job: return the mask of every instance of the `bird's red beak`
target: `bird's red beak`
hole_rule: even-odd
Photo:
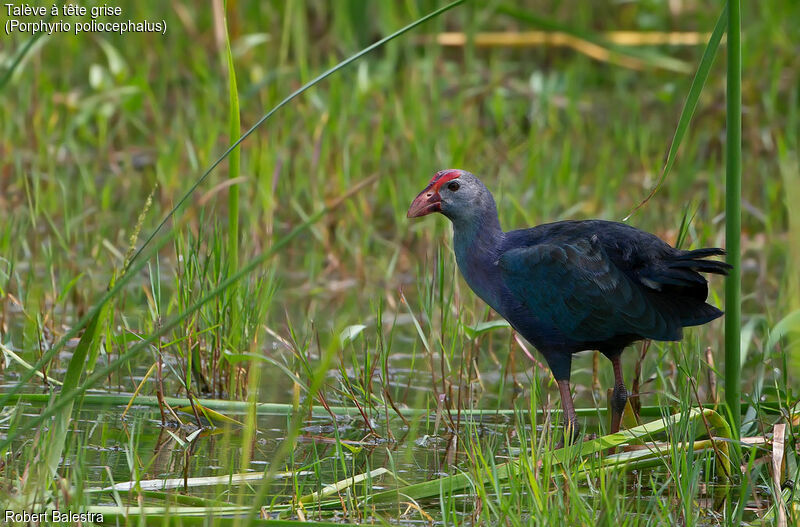
[[[442,200],[439,191],[444,184],[457,178],[464,172],[460,170],[448,169],[437,172],[422,192],[413,201],[407,213],[407,218],[412,218],[424,216],[434,212],[442,212]]]
[[[441,212],[441,197],[438,192],[433,189],[431,184],[414,199],[407,213],[407,218],[414,218],[424,216],[434,212]]]

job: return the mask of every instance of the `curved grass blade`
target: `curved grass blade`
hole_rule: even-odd
[[[471,326],[467,325],[462,325],[462,328],[469,339],[474,339],[485,333],[500,329],[510,328],[510,324],[504,319],[497,319],[484,322],[481,322]]]
[[[466,0],[457,0],[440,8],[411,23],[356,53],[309,81],[282,100],[243,134],[217,159],[210,166],[175,205],[146,240],[138,251],[132,257],[131,261],[136,260],[140,252],[147,246],[160,230],[196,189],[221,162],[225,159],[246,139],[274,114],[294,99],[323,80],[378,48],[424,23],[463,3]]]
[[[675,161],[679,147],[687,130],[714,61],[728,19],[728,8],[726,4],[721,13],[705,49],[696,73],[692,81],[687,98],[682,109],[676,129],[667,155],[667,159],[658,181],[646,198],[630,211],[623,221],[627,220],[642,207],[658,192]]]
[[[332,484],[324,486],[322,489],[311,494],[300,497],[298,501],[301,505],[314,502],[335,494],[341,491],[365,480],[378,477],[385,474],[392,472],[384,467],[380,467],[374,470],[349,477]]]
[[[46,375],[40,371],[35,369],[33,366],[0,342],[0,352],[27,370],[31,370],[37,376],[46,382],[46,383],[60,386],[64,383]]]
[[[623,466],[628,470],[649,468],[661,465],[669,456],[673,451],[667,449],[669,443],[660,443],[656,444],[650,444],[648,449],[643,449],[623,452],[605,457],[600,469],[608,471]],[[696,452],[708,450],[713,450],[714,447],[711,439],[705,439],[689,443],[684,443],[676,446],[677,451],[685,451],[690,448]],[[762,446],[768,444],[764,438],[761,442],[755,444]],[[591,468],[586,468],[581,471],[588,472],[597,469]],[[718,461],[721,465],[723,462]]]
[[[174,409],[191,415],[196,407],[198,409],[212,426],[221,426],[225,424],[240,426],[244,426],[244,424],[215,410],[206,407],[200,404],[195,401],[194,406],[189,405],[176,408]]]
[[[23,61],[35,44],[45,33],[40,31],[29,38],[16,55],[14,59],[6,70],[2,77],[0,77],[0,90],[2,90],[12,77],[15,71]]]
[[[285,98],[260,119],[220,156],[211,165],[180,199],[130,259],[115,283],[114,287],[105,293],[92,308],[45,353],[40,357],[31,370],[24,372],[10,390],[0,396],[0,406],[4,406],[12,396],[20,392],[27,381],[59,352],[67,342],[77,334],[99,311],[108,300],[114,296],[143,268],[147,261],[169,242],[170,237],[166,236],[149,249],[144,260],[138,257],[151,244],[159,231],[189,197],[220,163],[230,155],[232,151],[273,115],[292,100],[324,79],[392,40],[464,2],[466,0],[456,0],[406,26],[353,55],[313,79]],[[176,229],[174,225],[171,232]],[[304,228],[309,224],[304,224]]]
[[[231,142],[235,143],[241,132],[241,121],[239,99],[236,75],[231,48],[230,35],[227,16],[228,9],[227,0],[223,9],[224,13],[225,43],[226,59],[228,68],[229,86],[229,138]],[[239,238],[239,186],[237,182],[228,188],[228,200],[229,204],[228,211],[229,224],[228,237],[228,254],[229,272],[235,271],[238,266]],[[238,179],[240,172],[240,162],[241,152],[238,148],[231,152],[228,165],[229,169],[228,179],[234,181]]]
[[[61,411],[54,415],[54,419],[49,431],[45,434],[39,435],[37,447],[46,452],[44,459],[44,465],[37,465],[37,469],[46,471],[48,478],[40,477],[28,479],[34,486],[45,485],[56,475],[62,459],[63,450],[67,440],[67,435],[72,414],[73,397],[63,407]],[[77,387],[84,369],[85,364],[92,348],[98,345],[98,337],[109,309],[101,309],[90,322],[78,343],[68,364],[61,391],[53,394],[52,401],[59,401],[64,395]],[[46,489],[38,488],[37,493],[42,493]]]

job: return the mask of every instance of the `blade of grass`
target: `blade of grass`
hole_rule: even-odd
[[[225,14],[223,24],[225,31],[226,56],[228,69],[229,89],[229,140],[235,144],[241,133],[241,123],[237,83],[231,48],[227,14],[228,9],[226,0],[224,8]],[[228,272],[234,272],[238,266],[239,238],[239,184],[232,184],[228,190],[228,201],[229,205],[228,215],[229,221],[228,244]],[[239,177],[241,152],[240,148],[234,148],[229,157],[229,180],[235,180]]]
[[[49,383],[61,386],[63,383],[46,375],[40,371],[33,368],[33,366],[0,342],[0,352],[8,357],[20,365],[27,370],[33,371],[35,375]]]
[[[213,426],[222,426],[226,424],[239,426],[243,426],[243,423],[227,416],[215,410],[211,409],[199,404],[195,400],[194,405],[188,405],[180,407],[174,409],[191,415],[195,409],[200,411],[200,412],[208,421]]]
[[[37,444],[36,448],[46,453],[40,462],[34,464],[34,471],[38,472],[37,477],[26,479],[26,485],[25,494],[30,496],[43,494],[56,475],[61,462],[71,418],[74,399],[70,399],[58,413],[54,413],[54,419],[48,433],[42,434],[37,437]],[[98,345],[98,336],[108,310],[104,309],[99,311],[89,324],[81,337],[69,362],[62,386],[62,390],[53,394],[51,398],[51,403],[55,403],[78,386],[88,356],[92,348]]]
[[[78,344],[69,362],[62,386],[62,390],[56,398],[74,389],[78,386],[85,361],[92,347],[97,345],[96,337],[102,324],[102,319],[107,310],[100,310],[87,327]],[[69,423],[72,411],[72,405],[70,402],[56,418],[54,425],[51,431],[51,441],[49,446],[48,465],[50,472],[54,475],[59,465]]]
[[[301,504],[307,504],[327,497],[337,493],[369,478],[375,478],[381,475],[392,472],[384,467],[380,467],[370,472],[355,475],[342,480],[330,485],[327,485],[320,490],[304,496],[300,497],[298,501]]]
[[[656,443],[654,444],[645,444],[649,448],[623,452],[606,457],[601,468],[603,470],[612,470],[622,466],[627,470],[642,469],[657,466],[670,455],[669,443]],[[684,451],[690,448],[695,451],[713,450],[713,444],[711,439],[705,439],[689,443],[684,443],[677,445],[677,451]],[[581,471],[589,473],[597,469],[593,467],[587,467]],[[757,445],[762,446],[767,444],[767,440],[760,437],[761,441]],[[717,461],[724,467],[730,464],[727,460]]]
[[[23,61],[35,44],[45,33],[40,31],[29,38],[17,53],[13,60],[6,70],[2,77],[0,77],[0,90],[2,90],[12,77],[15,71]],[[47,18],[49,22],[51,17]]]
[[[705,49],[696,73],[690,86],[689,92],[681,112],[675,132],[668,152],[666,161],[658,181],[646,198],[630,211],[622,221],[626,221],[652,198],[662,186],[663,182],[671,170],[676,158],[678,150],[688,128],[717,53],[728,18],[728,9],[727,4],[722,11]]]
[[[323,80],[378,48],[424,23],[463,3],[466,0],[457,0],[440,8],[409,24],[356,53],[309,81],[282,100],[261,118],[250,128],[219,157],[210,166],[175,205],[146,240],[142,246],[134,255],[131,261],[135,260],[143,249],[148,245],[166,223],[183,204],[194,191],[222,161],[228,157],[236,148],[274,114],[294,99]]]

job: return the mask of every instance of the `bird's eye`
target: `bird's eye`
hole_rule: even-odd
[[[449,183],[447,187],[448,189],[449,190],[453,192],[457,191],[460,187],[459,183],[455,181],[453,181]]]

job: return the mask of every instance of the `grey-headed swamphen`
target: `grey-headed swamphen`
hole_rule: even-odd
[[[615,379],[612,404],[612,432],[618,431],[627,396],[619,360],[623,349],[634,341],[645,339],[676,341],[682,339],[682,327],[704,324],[721,316],[722,311],[706,303],[708,291],[706,279],[699,273],[727,274],[730,264],[703,258],[725,254],[720,248],[681,250],[672,247],[654,235],[621,223],[598,220],[556,222],[508,232],[502,230],[493,196],[480,180],[469,172],[449,169],[438,172],[410,206],[407,216],[413,218],[439,211],[452,221],[456,261],[464,279],[474,292],[503,317],[544,356],[558,384],[570,440],[577,434],[578,425],[569,385],[572,354],[584,350],[598,350],[612,361]]]

